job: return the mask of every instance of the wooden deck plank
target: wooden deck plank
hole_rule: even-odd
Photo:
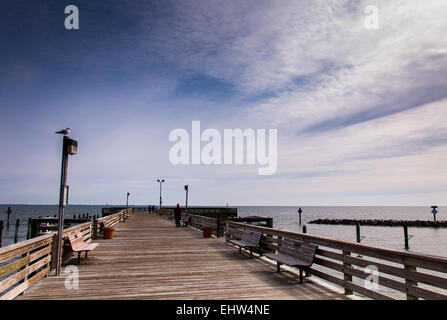
[[[332,290],[312,280],[300,285],[296,275],[286,271],[276,274],[276,266],[261,259],[250,259],[245,255],[240,255],[235,247],[227,244],[223,238],[203,238],[201,233],[189,228],[176,228],[172,222],[153,214],[135,213],[127,221],[116,226],[115,236],[113,240],[98,240],[99,246],[89,254],[88,259],[81,258],[81,263],[78,267],[79,273],[79,290],[70,290],[65,288],[65,275],[57,277],[51,276],[40,281],[17,299],[176,299],[216,299],[220,300],[235,299],[273,300],[320,299],[347,299],[343,290]]]

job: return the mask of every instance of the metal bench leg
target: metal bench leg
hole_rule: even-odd
[[[78,266],[80,263],[80,258],[81,252],[78,252]]]
[[[85,258],[87,258],[88,251],[85,251]]]
[[[241,247],[239,247],[239,253],[241,253]]]
[[[277,272],[280,272],[280,264],[281,263],[277,262]]]
[[[302,268],[299,268],[300,276],[300,283],[304,282],[303,281],[303,273]]]
[[[253,255],[252,254],[252,249],[250,246],[250,258],[251,260]]]

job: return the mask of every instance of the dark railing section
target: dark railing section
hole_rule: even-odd
[[[36,219],[30,218],[28,224],[27,239],[33,238],[49,232],[54,232],[58,230],[58,218],[52,217],[47,217],[43,218],[34,218]],[[74,219],[66,218],[64,220],[64,228],[68,228],[74,225],[83,223],[91,221],[91,217],[87,218],[72,218]]]

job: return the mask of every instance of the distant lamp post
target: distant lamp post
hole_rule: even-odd
[[[431,213],[432,213],[434,217],[434,221],[436,224],[436,218],[437,210],[435,210],[439,207],[437,206],[433,206],[431,207],[432,209]]]
[[[159,206],[159,210],[161,210],[162,206],[162,183],[166,181],[163,178],[162,180],[158,179],[157,180],[157,181],[160,185],[160,195]]]
[[[126,203],[126,207],[128,207],[128,203],[130,194],[131,193],[127,192],[127,198]]]
[[[188,209],[188,196],[189,186],[187,185],[185,185],[184,188],[186,192],[186,200],[185,213],[187,213]]]
[[[58,233],[57,257],[56,276],[60,275],[61,262],[62,244],[62,238],[64,222],[64,209],[68,203],[68,195],[69,187],[70,186],[66,185],[67,180],[68,156],[77,154],[78,141],[72,139],[67,136],[71,131],[69,128],[64,129],[55,133],[64,135],[63,138],[62,156],[60,188],[59,205]]]

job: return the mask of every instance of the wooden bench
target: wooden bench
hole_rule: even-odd
[[[263,233],[251,230],[245,230],[243,236],[243,238],[239,241],[234,240],[230,240],[229,242],[238,246],[239,246],[239,253],[241,253],[241,249],[242,247],[251,249],[250,250],[250,258],[252,258],[253,247],[254,248],[256,248],[259,244],[262,234]]]
[[[279,245],[278,253],[268,253],[264,256],[276,261],[277,261],[277,271],[280,272],[280,265],[283,264],[294,267],[298,267],[300,272],[300,282],[303,283],[303,277],[302,270],[308,268],[312,265],[315,255],[318,246],[311,244],[302,242],[298,240],[294,240],[286,238],[284,238],[280,246]]]
[[[191,222],[191,216],[187,215],[188,214],[183,214],[181,217],[181,224],[182,222],[184,227],[185,227],[189,224],[190,226]]]
[[[71,247],[72,251],[78,253],[78,266],[80,263],[80,256],[82,252],[85,252],[85,258],[87,258],[87,253],[93,250],[100,244],[96,243],[90,243],[84,242],[83,238],[81,233],[75,233],[77,234],[69,235],[68,237]]]

